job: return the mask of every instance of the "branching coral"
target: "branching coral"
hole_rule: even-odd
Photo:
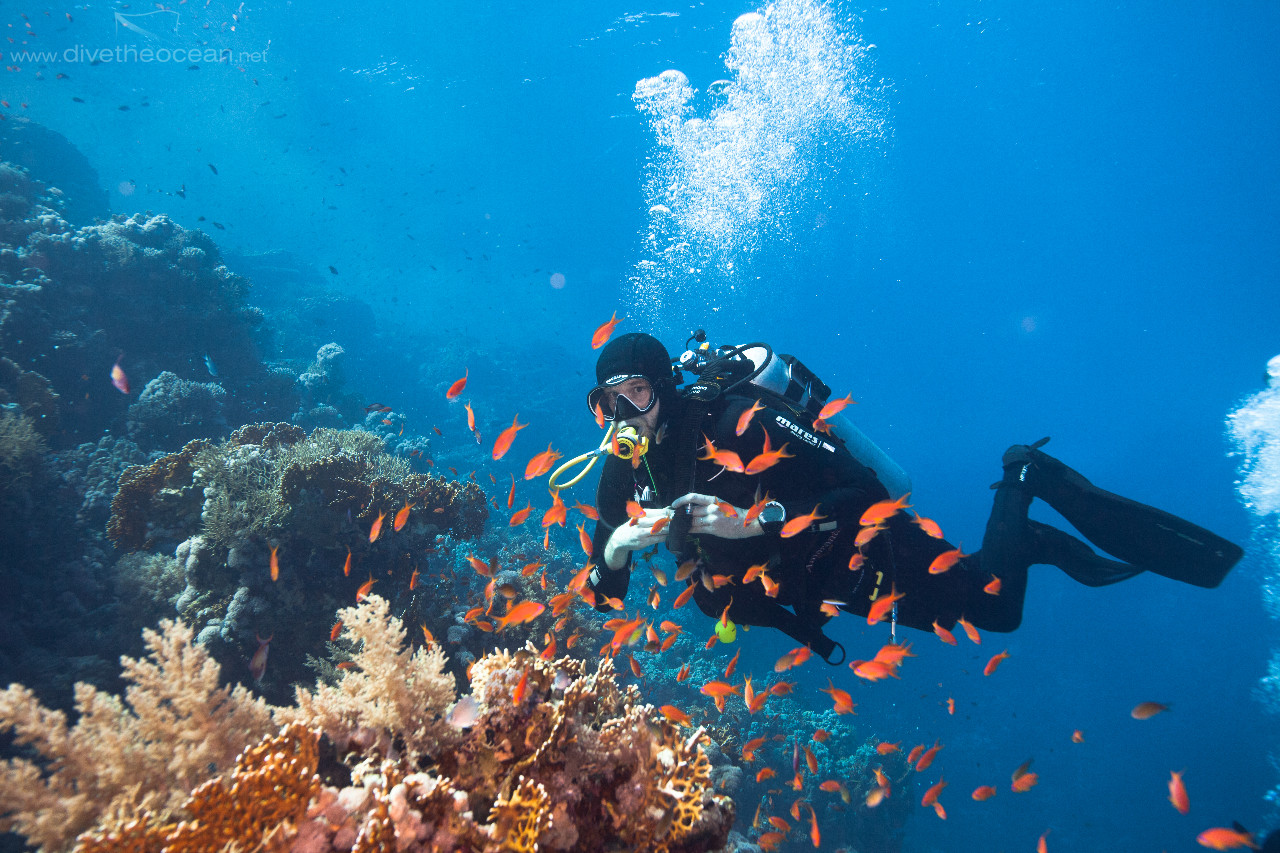
[[[65,850],[76,836],[91,826],[104,814],[139,808],[164,823],[183,803],[192,789],[209,776],[210,769],[229,768],[237,754],[271,729],[269,707],[242,688],[218,687],[219,668],[202,648],[193,644],[191,631],[180,623],[165,621],[160,632],[143,632],[151,657],[145,660],[122,658],[125,679],[130,683],[122,700],[83,683],[76,686],[77,723],[69,728],[65,714],[44,708],[29,689],[15,684],[0,694],[0,727],[13,730],[19,745],[30,745],[40,759],[13,758],[0,767],[0,787],[4,804],[0,827],[15,830],[46,851]]]
[[[608,658],[589,676],[580,660],[544,661],[526,651],[493,653],[477,663],[474,689],[480,715],[466,730],[447,721],[445,712],[453,693],[439,651],[408,650],[403,625],[376,596],[341,614],[359,645],[337,683],[298,693],[298,707],[274,709],[280,733],[266,734],[267,707],[238,691],[214,690],[218,669],[190,640],[190,630],[174,622],[147,636],[154,661],[125,661],[130,687],[124,702],[82,687],[80,722],[70,730],[61,714],[45,710],[20,686],[0,695],[0,719],[43,755],[44,765],[17,758],[0,774],[0,795],[9,806],[3,821],[49,853],[67,850],[78,833],[81,853],[115,850],[186,853],[237,848],[314,853],[335,850],[386,853],[629,849],[690,853],[723,847],[733,815],[732,802],[712,791],[701,729],[685,735],[640,701],[635,688],[619,689]],[[348,766],[348,781],[337,764],[317,770],[326,751]],[[238,742],[263,738],[230,766]]]
[[[282,709],[280,719],[295,720],[320,729],[341,750],[388,756],[399,753],[412,762],[453,742],[457,731],[444,724],[442,717],[455,699],[454,677],[444,672],[445,657],[440,647],[405,649],[406,633],[401,621],[390,617],[388,602],[380,596],[371,595],[363,605],[345,608],[337,614],[355,647],[350,660],[350,667],[336,685],[320,684],[313,690],[298,688],[296,695],[296,709]]]

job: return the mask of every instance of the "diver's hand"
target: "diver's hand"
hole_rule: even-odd
[[[630,519],[615,529],[605,546],[604,557],[606,565],[613,570],[619,570],[625,565],[627,554],[632,551],[644,549],[656,543],[665,541],[667,534],[665,527],[672,514],[669,509],[646,509],[643,517]],[[654,526],[660,524],[658,531],[654,533]]]
[[[692,513],[691,533],[709,535],[727,539],[747,538],[762,535],[763,531],[757,519],[745,527],[741,520],[746,511],[731,505],[713,496],[690,493],[677,498],[672,504],[672,510],[678,510],[687,505]]]

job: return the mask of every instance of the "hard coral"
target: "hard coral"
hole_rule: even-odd
[[[120,548],[127,551],[145,547],[162,503],[173,505],[172,501],[164,502],[160,500],[162,493],[183,497],[181,503],[198,514],[200,497],[192,479],[198,455],[211,445],[207,440],[198,439],[188,443],[181,451],[169,454],[145,466],[130,466],[120,477],[119,486],[111,505],[112,513],[107,525],[107,536]],[[181,523],[183,518],[165,520]]]

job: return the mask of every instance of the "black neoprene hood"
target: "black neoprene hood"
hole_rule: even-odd
[[[596,367],[597,384],[603,386],[616,384],[634,375],[643,375],[657,388],[670,383],[672,378],[670,357],[662,343],[653,336],[642,333],[627,333],[614,339],[607,344],[599,356]]]

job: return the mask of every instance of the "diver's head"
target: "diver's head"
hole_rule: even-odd
[[[605,420],[625,422],[655,430],[659,418],[672,412],[676,393],[670,357],[662,343],[652,336],[641,333],[629,333],[613,339],[601,353],[596,365],[597,385],[589,392],[588,405],[594,416],[598,409]]]

